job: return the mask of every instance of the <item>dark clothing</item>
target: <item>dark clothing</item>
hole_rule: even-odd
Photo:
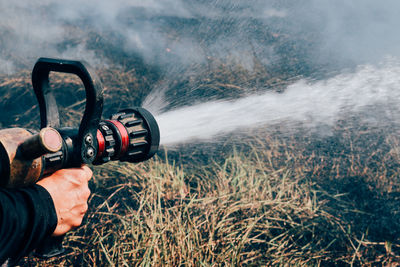
[[[0,188],[0,265],[10,257],[14,260],[10,262],[15,264],[17,260],[25,256],[36,247],[37,247],[42,240],[53,233],[57,224],[57,216],[52,198],[46,189],[38,185],[25,188],[13,189],[6,189]]]

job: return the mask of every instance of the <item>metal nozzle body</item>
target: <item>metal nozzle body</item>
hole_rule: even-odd
[[[59,151],[62,147],[62,138],[58,131],[50,127],[42,128],[39,133],[32,136],[26,140],[19,146],[20,152],[21,157],[28,160],[32,160],[40,157],[48,153],[53,153]]]

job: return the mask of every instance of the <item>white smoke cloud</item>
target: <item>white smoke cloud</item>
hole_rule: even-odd
[[[1,58],[0,59],[0,73],[8,74],[8,75],[13,73],[15,71],[15,67],[13,63],[14,62],[8,61],[10,60],[5,60]]]
[[[268,8],[263,11],[264,18],[273,18],[271,17],[284,18],[288,16],[286,15],[288,15],[286,10],[279,10],[272,8]]]
[[[275,62],[288,51],[277,51],[289,43],[294,43],[298,53],[307,58],[305,62],[325,65],[335,63],[352,62],[356,64],[382,60],[387,55],[400,56],[400,36],[397,32],[400,25],[400,17],[397,13],[400,7],[400,3],[395,0],[389,0],[382,2],[370,0],[339,1],[314,0],[285,1],[281,0],[267,1],[255,0],[251,1],[237,0],[206,0],[202,1],[190,0],[117,0],[113,1],[99,0],[68,0],[64,1],[46,0],[30,0],[14,1],[0,0],[0,57],[7,62],[12,62],[15,70],[19,67],[31,67],[36,58],[42,56],[60,57],[66,55],[76,58],[82,58],[94,64],[103,62],[101,47],[96,47],[90,37],[93,32],[125,52],[138,55],[150,64],[159,65],[166,69],[179,66],[186,68],[188,64],[203,63],[208,54],[218,58],[229,56],[245,66],[251,68],[249,57],[255,56],[266,65]]]
[[[303,33],[309,38],[311,38],[310,43],[314,43],[311,53],[313,60],[325,63],[350,61],[356,64],[381,62],[386,56],[400,56],[400,35],[397,33],[400,25],[400,16],[397,15],[400,8],[400,2],[395,0],[378,1],[370,0],[355,0],[351,1],[341,0],[334,1],[322,0],[314,0],[310,1],[301,1],[295,8],[291,9],[291,17],[294,23],[290,29],[297,34]]]
[[[260,1],[255,1],[258,5],[247,3],[243,1],[208,1],[200,2],[188,0],[155,0],[141,1],[135,0],[97,1],[93,0],[83,1],[76,0],[58,1],[51,0],[17,1],[0,0],[0,56],[6,60],[15,62],[14,66],[30,67],[39,56],[58,57],[67,55],[73,58],[82,58],[93,64],[101,63],[101,54],[98,47],[89,44],[89,36],[92,31],[110,42],[115,44],[125,52],[138,54],[150,64],[176,66],[180,64],[185,65],[205,61],[205,53],[213,53],[218,57],[218,49],[220,41],[225,39],[236,40],[227,50],[239,51],[247,49],[252,36],[245,31],[250,25],[244,19],[251,18],[284,17],[285,13],[275,9],[268,8]],[[220,24],[228,24],[232,27],[220,30]],[[222,50],[226,48],[226,43],[221,46]]]
[[[334,1],[322,0],[274,1],[252,0],[145,0],[89,0],[85,1],[75,0],[58,1],[52,0],[28,0],[14,1],[0,0],[0,73],[10,73],[21,68],[31,68],[38,57],[65,57],[86,60],[95,65],[107,64],[107,53],[103,53],[109,43],[116,50],[124,52],[122,57],[139,56],[148,64],[155,65],[166,72],[177,74],[170,77],[175,80],[184,69],[186,73],[195,73],[198,67],[205,63],[208,57],[227,59],[248,69],[252,70],[255,57],[266,66],[281,64],[280,59],[286,57],[303,58],[299,65],[324,66],[334,65],[338,68],[367,63],[376,64],[388,56],[400,57],[400,36],[398,32],[400,24],[400,2],[396,0],[376,1],[372,0]],[[367,80],[356,86],[363,79],[354,79],[349,76],[339,76],[325,83],[300,83],[287,89],[288,93],[281,96],[265,96],[260,106],[275,107],[269,99],[284,102],[291,112],[291,117],[311,118],[311,121],[328,121],[335,116],[322,117],[323,113],[334,114],[344,106],[344,100],[358,106],[357,99],[363,100],[362,106],[368,101],[363,98],[364,90],[374,91]],[[399,82],[391,76],[387,77],[378,69],[380,79],[390,78],[392,83],[390,88],[397,87]],[[160,91],[154,91],[146,102],[158,102],[165,107],[160,98],[149,99]],[[322,111],[312,113],[306,104]],[[274,119],[289,113],[279,113],[279,105]],[[160,86],[166,92],[168,81]],[[265,110],[265,114],[274,114],[274,110]],[[374,80],[371,84],[380,87],[380,83]],[[254,118],[261,118],[255,109]],[[311,99],[316,98],[314,102],[306,101],[307,97]],[[334,93],[330,88],[336,88],[339,93]],[[215,103],[216,107],[229,104]],[[323,96],[331,102],[325,104]],[[98,38],[105,42],[96,44]],[[394,96],[391,92],[382,96]],[[336,79],[345,86],[336,84]],[[311,117],[320,112],[316,119]],[[244,101],[236,103],[250,104]],[[377,97],[372,92],[369,96]],[[375,78],[369,74],[365,76]],[[236,110],[227,110],[231,113]]]

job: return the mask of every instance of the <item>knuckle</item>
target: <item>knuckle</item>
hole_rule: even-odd
[[[83,191],[83,196],[85,200],[86,200],[90,197],[91,191],[87,186]]]
[[[88,166],[84,165],[81,169],[82,169],[84,174],[87,179],[87,180],[92,177],[93,173],[92,171]]]
[[[80,171],[79,175],[77,175],[78,182],[81,184],[87,184],[88,179],[86,177],[84,174],[85,173],[81,173]]]
[[[76,198],[77,204],[87,203],[88,199],[90,195],[90,190],[86,187],[82,187],[77,190],[76,191]]]
[[[82,212],[85,213],[86,213],[88,209],[88,205],[89,204],[85,203],[84,204],[82,207]]]
[[[77,217],[74,221],[73,219],[72,226],[74,228],[78,227],[82,224],[83,218],[83,216],[79,217]]]
[[[87,169],[87,173],[88,177],[91,177],[93,175],[93,171],[88,167]]]

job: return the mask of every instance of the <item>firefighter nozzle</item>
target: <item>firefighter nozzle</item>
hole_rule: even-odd
[[[121,111],[111,116],[110,120],[104,120],[99,123],[99,128],[96,135],[97,139],[98,147],[96,159],[93,164],[101,164],[112,160],[116,160],[132,162],[138,162],[146,160],[152,157],[158,149],[160,137],[158,125],[152,114],[145,109],[137,107],[138,108],[126,109]],[[84,140],[87,142],[91,142],[91,140]]]

